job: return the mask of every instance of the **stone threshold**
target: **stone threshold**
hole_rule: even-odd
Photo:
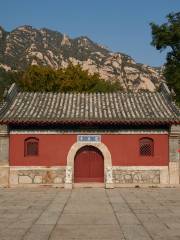
[[[149,184],[113,184],[113,187],[111,188],[153,188],[180,188],[180,185],[178,184],[153,184],[155,185]],[[11,185],[10,187],[0,186],[0,188],[64,188],[64,184],[19,184],[17,185]],[[104,183],[90,183],[92,184],[86,183],[74,183],[73,186],[73,188],[106,188]]]
[[[10,188],[32,188],[30,187],[35,188],[64,188],[64,184],[17,184],[13,185],[10,185]]]
[[[92,182],[86,182],[88,183],[85,182],[83,183],[73,183],[73,188],[105,188],[105,184],[104,183]]]
[[[137,184],[139,183],[135,184],[122,184],[114,183],[114,188],[179,188],[180,186],[180,184]]]

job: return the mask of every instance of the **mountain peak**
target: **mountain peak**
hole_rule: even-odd
[[[5,31],[4,29],[1,25],[0,27],[0,31],[6,32]]]
[[[123,53],[115,53],[96,43],[86,36],[82,36],[72,39],[68,35],[52,30],[45,28],[36,29],[29,25],[22,25],[7,34],[4,29],[0,26],[0,65],[8,67],[12,69],[19,70],[25,69],[29,65],[46,65],[56,69],[67,66],[70,61],[74,64],[81,64],[83,69],[89,70],[90,73],[99,73],[101,77],[107,80],[113,81],[115,80],[120,81],[124,88],[137,91],[140,90],[149,90],[154,91],[159,84],[162,77],[160,69],[141,64],[137,64],[131,57]]]
[[[14,29],[17,30],[22,31],[27,30],[32,31],[33,29],[33,27],[29,25],[24,25],[20,26]]]

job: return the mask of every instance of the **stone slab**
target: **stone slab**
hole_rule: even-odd
[[[24,240],[49,240],[49,238],[53,228],[54,228],[54,225],[33,225],[32,227],[27,233],[23,239]]]
[[[114,215],[115,214],[101,213],[101,214],[94,212],[90,213],[92,214],[87,213],[89,214],[63,214],[61,218],[59,219],[58,224],[65,225],[69,224],[76,225],[106,225],[104,224],[111,225],[116,225],[118,224],[116,219]]]
[[[123,235],[121,231],[117,225],[57,225],[51,236],[50,240],[58,240],[77,239],[87,240],[89,239],[96,240],[100,239],[107,240],[107,239],[120,240],[124,239]]]
[[[56,224],[57,221],[61,213],[61,208],[60,211],[57,207],[56,211],[47,211],[43,212],[43,213],[40,217],[36,222],[36,224],[40,224],[41,225],[47,224],[51,225]]]
[[[0,166],[0,187],[8,187],[9,185],[9,167],[7,166]]]
[[[180,193],[179,188],[134,188],[108,189],[98,188],[82,189],[82,188],[70,190],[61,189],[43,188],[13,188],[10,189],[0,188],[0,239],[5,240],[48,240],[73,240],[71,239],[102,240],[126,240],[176,240],[180,239],[180,201]]]
[[[140,224],[139,225],[141,224],[137,217],[132,212],[130,213],[117,213],[117,217],[119,221],[120,225],[136,225]]]
[[[148,233],[144,228],[142,225],[134,225],[130,224],[132,225],[123,225],[122,228],[123,234],[124,232],[125,239],[132,240],[136,239],[139,240],[152,240],[151,236]]]
[[[32,183],[32,179],[28,176],[19,176],[19,184],[31,184]]]

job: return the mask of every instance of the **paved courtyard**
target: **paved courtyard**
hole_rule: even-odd
[[[180,239],[180,188],[166,188],[162,189],[154,188],[130,188],[132,189],[123,188],[108,190],[101,188],[89,188],[68,190],[48,188],[34,188],[22,189],[0,189],[0,240],[69,240],[74,239],[93,240],[108,239],[119,240],[123,239],[132,240],[150,240],[155,239],[159,240],[163,239],[170,240]]]

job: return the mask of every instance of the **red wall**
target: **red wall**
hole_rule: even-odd
[[[65,135],[61,134],[57,135],[34,134],[10,134],[10,165],[15,166],[55,166],[66,165],[66,161],[68,152],[72,144],[76,142],[76,135],[71,134]],[[158,135],[159,134],[144,135],[140,134],[134,135],[129,135],[123,134],[121,135],[102,135],[102,141],[108,148],[111,153],[112,159],[112,164],[118,166],[131,166],[129,165],[138,166],[145,166],[152,165],[159,166],[168,165],[168,135],[164,134]],[[149,137],[154,139],[154,156],[146,157],[139,155],[139,139],[142,137]],[[35,157],[33,156],[24,156],[24,140],[29,137],[35,137],[39,139],[39,155]]]
[[[138,134],[136,135],[105,135],[102,137],[102,141],[106,144],[111,153],[112,159],[112,164],[118,166],[118,165],[125,166],[153,166],[153,165],[157,166],[161,166],[168,165],[169,158],[168,155],[169,153],[168,148],[169,148],[168,143],[168,135],[162,134],[160,135],[156,134],[146,135]],[[139,151],[139,139],[143,137],[148,137],[153,139],[154,141],[154,156],[140,156]]]

